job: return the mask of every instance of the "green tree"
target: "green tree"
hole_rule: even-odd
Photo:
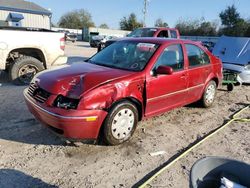
[[[206,21],[202,18],[199,20],[179,20],[176,25],[175,27],[178,29],[181,35],[192,36],[216,36],[217,34],[217,26],[215,23]]]
[[[216,36],[217,34],[217,25],[214,23],[205,21],[201,23],[200,24],[196,31],[197,35],[202,36]]]
[[[143,23],[138,21],[137,22],[137,18],[135,14],[133,13],[132,13],[127,17],[123,17],[120,21],[120,29],[125,30],[131,30],[131,31],[137,28],[142,27],[143,27]]]
[[[233,4],[232,6],[228,6],[225,10],[220,13],[219,16],[221,20],[223,28],[220,28],[220,34],[222,34],[230,36],[245,36],[246,33],[248,29],[248,24],[245,20],[241,18],[240,13],[238,13],[236,8]]]
[[[248,26],[246,31],[245,34],[246,37],[250,37],[250,22],[248,22]]]
[[[109,26],[105,23],[104,23],[100,25],[99,28],[108,29],[109,29]]]
[[[240,18],[241,20],[240,15],[237,11],[236,7],[233,4],[232,6],[228,6],[227,9],[226,9],[219,14],[220,20],[221,18],[222,25],[226,26],[227,27],[234,27],[238,22]]]
[[[160,18],[158,18],[155,22],[155,27],[168,27],[168,24],[165,22]]]
[[[77,29],[81,29],[85,27],[94,27],[95,25],[93,21],[92,22],[92,17],[90,13],[84,9],[79,9],[81,10],[75,10],[67,13],[62,16],[59,21],[58,25],[63,28]]]

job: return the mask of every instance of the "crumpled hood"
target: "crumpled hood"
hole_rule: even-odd
[[[36,76],[34,80],[38,83],[39,87],[53,94],[61,94],[65,96],[70,96],[74,98],[77,98],[85,92],[97,87],[105,83],[133,74],[133,72],[116,69],[100,66],[94,64],[88,63],[76,63],[72,65],[67,65],[59,69],[52,70],[46,71]]]

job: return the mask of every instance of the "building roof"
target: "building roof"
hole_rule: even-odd
[[[12,11],[25,13],[38,14],[47,15],[49,16],[53,14],[48,10],[34,3],[22,0],[0,0],[0,10],[3,10]]]

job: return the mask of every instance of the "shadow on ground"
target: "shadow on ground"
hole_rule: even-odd
[[[36,187],[37,188],[57,188],[57,186],[48,184],[37,178],[35,178],[20,171],[12,169],[0,169],[0,187],[5,188],[15,188],[19,187],[32,188]]]
[[[0,71],[0,84],[4,83],[6,83],[10,82],[8,75],[8,73],[4,71]],[[0,85],[0,86],[1,86],[2,85]]]
[[[42,126],[39,122],[32,118],[28,119],[26,119],[18,121],[11,121],[13,122],[9,123],[6,121],[0,123],[0,139],[9,140],[17,142],[30,144],[41,145],[39,144],[46,145],[66,145],[66,141],[52,133],[52,132],[45,127]],[[26,114],[29,115],[31,114]]]

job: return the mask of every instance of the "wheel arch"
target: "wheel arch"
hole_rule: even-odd
[[[138,120],[141,121],[143,116],[143,111],[144,113],[143,108],[143,106],[141,102],[137,99],[133,97],[124,97],[126,98],[122,98],[114,102],[108,109],[108,111],[116,105],[121,102],[126,101],[127,101],[135,105],[138,111],[138,116],[139,114]]]
[[[41,49],[36,48],[32,48],[26,47],[28,48],[24,47],[26,48],[20,48],[12,49],[9,53],[7,59],[7,60],[11,60],[11,59],[13,60],[22,56],[22,55],[27,56],[33,57],[37,59],[42,62],[45,69],[47,68],[46,63],[46,59],[45,55]]]
[[[213,77],[211,80],[215,81],[217,87],[218,89],[219,83],[219,79],[217,77]]]

